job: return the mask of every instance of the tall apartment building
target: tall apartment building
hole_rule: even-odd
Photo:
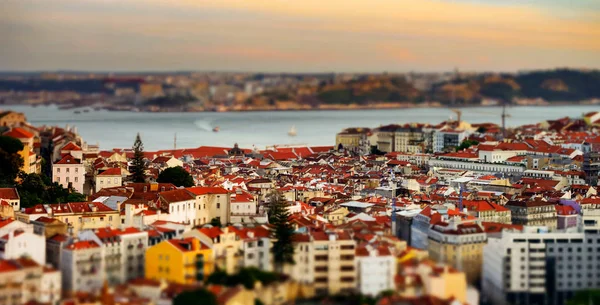
[[[375,296],[379,295],[381,292],[395,289],[395,282],[394,282],[396,273],[395,258],[388,247],[372,247],[370,244],[356,249],[356,257],[358,273],[358,290],[361,294]]]
[[[588,289],[600,289],[600,235],[598,230],[570,233],[558,232],[548,233],[546,228],[536,227],[525,227],[524,231],[510,230],[505,230],[497,236],[489,236],[488,243],[484,248],[484,260],[482,276],[482,293],[483,301],[490,304],[509,304],[513,305],[528,304],[544,304],[551,305],[564,304],[578,291]]]
[[[584,151],[582,168],[586,175],[586,182],[588,185],[597,186],[598,184],[598,176],[600,172],[600,152],[594,151],[591,150],[591,145],[587,144],[583,147]]]
[[[110,285],[120,284],[133,279],[144,277],[145,257],[145,252],[148,246],[148,232],[139,230],[135,228],[128,228],[121,230],[106,228],[99,228],[101,229],[80,231],[78,236],[82,240],[90,240],[95,242],[100,245],[104,250],[105,272],[108,281]]]
[[[528,201],[510,201],[505,204],[505,207],[511,210],[511,214],[512,224],[531,226],[543,226],[547,227],[551,230],[555,230],[557,227],[557,212],[553,203],[540,200],[532,200]]]
[[[336,142],[335,149],[339,149],[342,148],[348,151],[354,152],[360,154],[367,154],[370,150],[370,142],[368,141],[368,137],[372,130],[368,128],[347,128],[341,132],[336,135]]]
[[[0,304],[7,305],[16,305],[27,304],[31,301],[50,304],[57,304],[61,298],[61,272],[55,269],[46,268],[27,258],[21,258],[12,260],[0,260]]]
[[[483,257],[483,248],[486,243],[487,238],[484,229],[482,225],[474,222],[462,223],[459,218],[453,218],[447,222],[439,222],[432,226],[429,232],[428,252],[433,260],[447,264],[466,274],[467,280],[471,283],[478,283],[480,279]]]
[[[92,292],[97,291],[101,288],[106,277],[104,265],[104,250],[99,243],[89,240],[84,241],[76,241],[66,246],[62,249],[60,266],[62,273],[62,284],[65,294],[68,295],[78,291],[85,292]]]
[[[357,287],[357,272],[355,256],[355,251],[356,243],[347,232],[325,232],[319,231],[308,233],[295,235],[293,244],[295,248],[294,259],[296,263],[291,268],[290,274],[293,279],[303,284],[313,284],[315,288],[315,292],[320,295],[330,295],[355,292]]]
[[[433,137],[433,145],[432,145],[434,153],[438,152],[442,152],[447,149],[451,149],[460,145],[468,136],[468,132],[460,130],[439,130],[434,132]]]
[[[375,131],[377,138],[377,147],[380,151],[387,152],[422,153],[427,152],[431,150],[432,140],[432,132],[426,132],[422,125],[414,124],[406,124],[404,125],[392,125],[382,126],[376,129]]]

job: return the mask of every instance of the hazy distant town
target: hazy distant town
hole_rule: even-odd
[[[252,73],[195,73],[191,72],[169,73],[121,73],[117,74],[76,72],[28,73],[0,73],[0,104],[57,105],[63,109],[72,109],[76,112],[98,109],[129,111],[232,111],[361,109],[458,106],[491,106],[504,104],[529,105],[573,104],[577,103],[592,104],[600,103],[600,71],[564,70],[526,71],[514,74],[490,73],[471,73],[456,71],[446,73],[318,74],[274,74]]]

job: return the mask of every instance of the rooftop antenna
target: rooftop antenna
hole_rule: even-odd
[[[459,211],[462,212],[463,210],[463,188],[462,183],[459,183]]]

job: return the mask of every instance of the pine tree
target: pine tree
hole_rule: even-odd
[[[135,140],[133,147],[134,154],[132,162],[131,171],[131,180],[134,182],[145,182],[145,174],[146,166],[145,166],[143,150],[144,150],[143,145],[139,133],[138,133]]]
[[[273,227],[272,236],[275,240],[272,250],[276,270],[281,273],[285,264],[294,264],[294,248],[292,242],[294,231],[288,220],[290,215],[286,208],[287,204],[287,201],[279,192],[275,191],[268,195],[269,209],[269,222]]]

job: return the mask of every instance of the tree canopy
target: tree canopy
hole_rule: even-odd
[[[238,273],[229,276],[226,272],[220,270],[214,272],[208,277],[207,282],[209,284],[223,285],[231,287],[241,284],[247,289],[253,289],[256,281],[258,281],[265,285],[268,285],[277,281],[279,277],[275,273],[263,271],[253,267],[240,269]]]
[[[294,264],[294,248],[292,242],[292,238],[294,231],[288,220],[290,215],[287,209],[287,201],[279,192],[275,191],[269,194],[267,199],[269,203],[268,205],[269,209],[268,213],[269,219],[269,223],[274,226],[272,233],[275,240],[272,249],[274,263],[277,268],[278,272],[282,271],[284,264]]]
[[[20,140],[6,136],[0,136],[0,186],[12,187],[23,164],[23,160],[19,153],[24,147]]]
[[[215,295],[205,289],[197,289],[199,290],[189,291],[183,292],[177,295],[173,300],[173,305],[218,305],[217,299]]]
[[[82,194],[75,192],[71,192],[57,183],[52,181],[44,175],[32,173],[32,174],[21,173],[19,176],[20,182],[17,186],[21,201],[21,207],[27,208],[40,203],[54,203],[77,202],[82,202],[86,201],[86,197]]]
[[[478,145],[479,143],[478,141],[472,140],[467,140],[469,139],[465,140],[457,147],[456,146],[456,151],[460,151],[468,148],[474,145]]]
[[[130,173],[131,171],[131,180],[134,182],[141,183],[145,182],[146,178],[146,173],[145,175],[146,168],[143,151],[144,151],[144,147],[140,136],[138,132],[133,147],[134,154],[133,158]]]
[[[171,183],[179,187],[181,186],[186,187],[190,187],[195,185],[193,177],[181,166],[176,166],[178,167],[173,167],[165,169],[160,173],[158,177],[157,182],[164,183]]]

